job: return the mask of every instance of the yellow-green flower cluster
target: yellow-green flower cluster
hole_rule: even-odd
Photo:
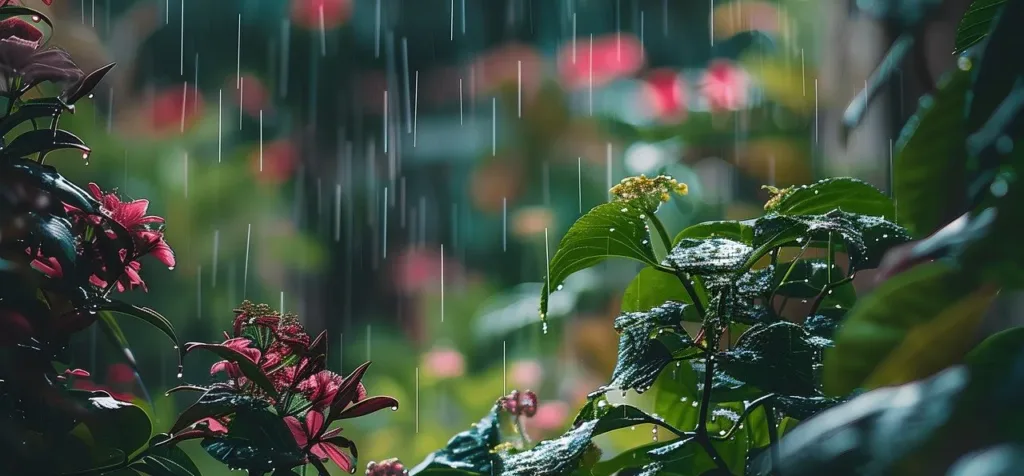
[[[781,189],[768,185],[763,185],[761,189],[766,190],[771,194],[770,199],[765,203],[764,208],[765,211],[771,211],[779,205],[784,198],[794,191],[794,187],[793,186]]]
[[[660,175],[651,179],[644,175],[636,177],[629,177],[624,179],[618,184],[611,188],[610,192],[617,201],[631,201],[639,199],[645,199],[657,203],[666,203],[670,198],[672,193],[683,195],[688,194],[688,186],[667,175]]]

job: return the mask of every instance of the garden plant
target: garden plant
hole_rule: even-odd
[[[0,92],[5,100],[0,132],[0,474],[199,476],[199,469],[179,444],[192,439],[226,468],[261,475],[330,474],[330,466],[379,476],[405,474],[500,475],[745,475],[893,474],[1012,475],[1024,462],[1019,403],[1024,395],[1024,327],[1010,327],[988,336],[976,335],[994,303],[1024,283],[1024,255],[1017,242],[1023,211],[1021,176],[1024,156],[1016,143],[1024,137],[1024,37],[1013,30],[1024,14],[1024,0],[975,0],[965,15],[956,42],[957,68],[941,78],[904,129],[895,147],[891,196],[863,181],[841,177],[781,189],[772,187],[762,216],[748,220],[703,222],[671,234],[657,214],[666,202],[685,199],[688,186],[666,175],[627,177],[610,190],[611,200],[588,211],[568,231],[549,260],[540,300],[540,328],[547,335],[548,300],[572,274],[616,257],[634,260],[643,266],[623,293],[621,314],[611,326],[619,336],[617,363],[606,385],[594,390],[568,430],[557,438],[534,442],[522,422],[535,415],[542,396],[523,388],[500,398],[483,418],[411,468],[394,459],[360,465],[356,443],[343,435],[340,421],[399,407],[394,397],[368,395],[362,383],[368,361],[345,376],[327,368],[327,332],[309,335],[297,316],[247,301],[238,306],[220,343],[180,343],[169,318],[112,297],[145,286],[142,257],[173,269],[176,257],[164,239],[164,219],[147,215],[148,201],[127,199],[94,183],[80,188],[44,161],[72,149],[87,161],[91,150],[75,135],[58,127],[59,119],[96,88],[113,64],[85,74],[63,50],[46,46],[54,25],[42,13],[6,2],[0,5]],[[77,336],[98,328],[117,349],[136,380],[142,380],[119,318],[141,319],[166,336],[179,354],[177,378],[189,381],[179,361],[197,350],[215,355],[208,384],[181,384],[168,391],[199,394],[168,428],[155,428],[146,402],[78,385],[89,373],[69,350]],[[918,50],[923,23],[939,2],[862,2],[866,12],[889,20],[905,30],[846,114],[847,125],[854,128],[873,99]],[[622,454],[603,454],[602,435],[651,427],[651,436]]]

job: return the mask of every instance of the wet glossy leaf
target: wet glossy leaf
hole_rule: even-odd
[[[86,75],[76,86],[76,88],[64,101],[69,105],[73,105],[82,98],[90,94],[109,71],[115,67],[115,63],[110,63]]]
[[[696,239],[684,238],[675,245],[664,261],[666,265],[683,272],[700,275],[736,273],[743,270],[745,264],[753,251],[751,247],[743,243],[723,238]]]
[[[828,284],[842,280],[845,276],[842,270],[833,262],[829,273],[829,263],[827,259],[802,259],[794,262],[780,263],[776,268],[774,285],[777,295],[787,296],[795,298],[811,298],[819,295]],[[841,287],[845,300],[852,302],[856,297],[851,287]]]
[[[60,264],[63,271],[70,275],[74,272],[76,259],[75,235],[72,231],[71,224],[67,219],[52,215],[32,213],[37,225],[36,232],[36,237],[39,241],[39,248],[45,256],[56,258]]]
[[[753,400],[767,393],[752,385],[738,379],[717,368],[712,378],[712,392],[711,401],[717,403],[740,402],[746,400]],[[696,390],[702,394],[705,390],[704,386],[706,363],[704,359],[690,360],[690,365],[697,378],[696,383]]]
[[[842,240],[850,261],[851,270],[868,269],[877,267],[884,253],[893,246],[907,242],[909,238],[904,229],[882,218],[848,213],[836,210],[823,215],[804,215],[800,216],[772,215],[756,220],[754,244],[758,252],[753,253],[748,261],[749,266],[773,248],[806,244],[806,240],[828,240],[830,234],[835,238]]]
[[[187,471],[185,475],[201,476],[201,472],[186,452],[180,448],[172,445],[153,446],[163,439],[159,435],[150,440],[149,454],[163,459],[172,461],[173,463]]]
[[[774,392],[786,395],[809,396],[816,394],[812,368],[814,361],[815,348],[809,343],[809,335],[798,325],[783,321],[767,325],[761,324],[753,326],[741,336],[735,347],[727,351],[717,354],[723,370],[736,378],[769,392]]]
[[[813,396],[809,397],[777,395],[774,400],[774,405],[786,415],[796,420],[805,420],[827,409],[835,406],[844,402],[844,399],[832,398],[824,396]]]
[[[835,338],[836,346],[826,351],[824,381],[826,390],[835,396],[845,394],[862,385],[871,388],[902,383],[924,377],[960,360],[969,349],[970,340],[964,336],[972,335],[993,294],[992,290],[974,288],[945,264],[935,263],[920,266],[895,276],[859,302],[850,312]]]
[[[501,442],[501,436],[499,432],[499,420],[498,416],[501,409],[499,405],[495,404],[487,415],[469,429],[454,436],[445,447],[431,454],[422,462],[409,471],[411,475],[425,474],[440,470],[467,471],[477,474],[493,474],[499,459],[491,450]]]
[[[1019,28],[1020,19],[1024,17],[1024,4],[1014,1],[1005,3],[991,27],[988,38],[972,71],[971,94],[967,109],[966,133],[976,132],[1003,101],[1024,69],[1024,64],[1017,60],[1024,45],[1024,36],[1020,35]]]
[[[139,449],[146,445],[151,435],[152,427],[149,417],[143,409],[132,404],[113,399],[107,392],[99,391],[92,392],[75,390],[68,393],[72,398],[82,404],[89,413],[89,418],[84,421],[95,441],[107,448],[119,450],[126,455],[132,455]]]
[[[542,441],[532,449],[518,453],[500,454],[502,474],[549,476],[568,474],[580,467],[588,451],[592,451],[592,438],[619,429],[641,424],[653,424],[664,426],[664,423],[634,407],[626,405],[613,406],[608,405],[603,415],[596,419],[580,423],[556,439]]]
[[[692,342],[681,326],[683,316],[689,305],[676,302],[669,302],[645,312],[626,313],[615,320],[614,327],[620,335],[617,362],[611,378],[610,386],[624,390],[632,389],[642,393],[650,387],[664,367],[670,363],[677,354],[692,347]]]
[[[289,468],[299,465],[304,459],[304,454],[298,447],[293,437],[280,416],[265,410],[243,410],[236,413],[229,426],[229,436],[218,438],[208,438],[203,440],[202,445],[209,455],[229,467],[257,471],[268,472],[278,468]]]
[[[637,275],[629,285],[623,295],[621,308],[622,312],[631,312],[646,311],[670,301],[690,303],[691,299],[677,276],[673,274],[663,272],[651,267],[645,267]]]
[[[826,474],[888,474],[894,465],[906,455],[920,447],[939,429],[949,421],[967,386],[968,380],[966,369],[955,367],[927,379],[905,385],[874,390],[823,412],[799,425],[780,441],[778,453],[780,457],[773,469],[788,476],[814,476]],[[756,475],[767,475],[770,469],[767,455],[762,455],[756,463]]]
[[[24,158],[37,153],[46,154],[54,150],[69,149],[77,149],[88,155],[90,150],[81,139],[67,131],[61,130],[39,129],[25,132],[16,137],[8,146],[0,150],[0,155],[8,159]]]
[[[691,239],[722,238],[728,239],[742,243],[749,244],[753,242],[754,236],[754,229],[752,225],[753,221],[712,221],[693,225],[681,231],[673,240],[673,245],[677,244],[683,239],[687,238]]]
[[[1015,327],[991,335],[969,352],[964,358],[971,370],[973,377],[989,381],[998,381],[1007,371],[1012,362],[1024,353],[1024,327]]]
[[[251,396],[242,394],[236,390],[225,385],[217,385],[205,392],[199,399],[180,414],[168,432],[172,434],[179,432],[205,418],[212,417],[219,417],[231,414],[239,410],[256,410],[264,408],[268,405],[266,402]]]
[[[843,139],[845,143],[851,130],[860,125],[871,105],[881,92],[891,83],[906,61],[908,56],[913,54],[913,46],[918,42],[910,32],[904,32],[895,39],[883,58],[866,82],[864,87],[849,103],[843,114]]]
[[[966,189],[965,173],[967,166],[964,142],[966,137],[964,112],[966,105],[966,94],[970,79],[970,73],[957,70],[941,82],[933,96],[922,97],[918,110],[905,124],[896,143],[892,167],[897,216],[897,222],[908,229],[915,237],[926,236],[957,215],[966,197],[955,191]]]
[[[1017,444],[1004,444],[992,448],[970,454],[957,461],[947,474],[949,476],[1013,476],[1020,473],[1021,468],[1024,467],[1024,448]]]
[[[64,105],[59,100],[53,99],[38,101],[25,103],[18,107],[14,112],[0,120],[0,137],[5,136],[20,125],[28,121],[46,118],[52,120],[64,110]]]
[[[942,0],[863,0],[856,2],[856,7],[861,11],[879,19],[885,20],[891,24],[897,25],[902,28],[908,28],[922,23],[929,15],[933,11],[942,4]]]
[[[825,214],[833,210],[841,210],[845,212],[886,218],[891,221],[895,215],[892,200],[872,185],[857,179],[844,177],[826,179],[804,186],[797,187],[785,195],[773,209],[775,213],[786,215],[818,215]]]
[[[153,476],[202,476],[193,464],[191,468],[184,466],[177,461],[167,457],[155,455],[147,455],[138,462],[131,465],[130,468],[143,474]]]
[[[612,202],[597,206],[582,217],[570,228],[559,244],[556,253],[551,259],[541,296],[540,313],[546,315],[548,296],[552,291],[549,286],[556,289],[571,274],[595,265],[610,257],[620,257],[632,259],[650,265],[658,265],[650,240],[650,236],[644,216],[647,212],[637,205],[630,202]]]
[[[277,391],[267,376],[258,365],[250,360],[244,355],[232,349],[222,345],[191,342],[184,345],[184,352],[187,353],[197,349],[206,350],[229,362],[237,364],[245,377],[249,379],[258,386],[265,392],[273,397],[277,397]]]
[[[962,53],[972,46],[982,41],[988,34],[993,22],[1006,0],[973,0],[961,20],[956,35],[954,53],[958,54]]]
[[[99,202],[86,191],[62,176],[52,167],[38,163],[30,159],[18,158],[9,162],[7,173],[17,177],[17,180],[45,191],[51,194],[61,201],[87,212],[96,213]]]
[[[176,349],[180,347],[179,343],[172,325],[164,316],[151,309],[130,304],[116,300],[104,299],[100,299],[89,302],[85,306],[86,311],[105,312],[109,312],[121,314],[139,319],[151,325],[168,337]]]

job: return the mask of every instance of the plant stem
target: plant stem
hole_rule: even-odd
[[[769,404],[765,404],[766,422],[768,427],[768,431],[770,444],[769,449],[770,475],[776,475],[777,473],[775,466],[780,459],[778,444],[778,438],[775,415],[773,406]]]
[[[676,275],[690,297],[700,316],[704,317],[704,308],[689,276],[684,272],[670,268],[665,270],[671,270],[672,274]],[[672,246],[672,242],[663,224],[652,211],[647,214],[657,231],[664,246],[667,254],[671,251]]]
[[[710,399],[713,385],[714,365],[715,363],[713,354],[709,353],[706,356],[704,384],[704,390],[701,397],[698,426],[696,430],[696,438],[720,470],[728,471],[728,467],[712,444],[707,431],[707,420],[710,409]]]
[[[828,284],[823,287],[821,291],[815,299],[809,312],[808,311],[808,316],[813,316],[818,310],[824,299],[829,293],[832,290],[842,285],[851,282],[855,277],[856,271],[849,276],[841,280]]]

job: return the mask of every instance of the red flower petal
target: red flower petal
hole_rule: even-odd
[[[306,427],[308,436],[309,435],[317,436],[321,434],[324,427],[325,418],[323,414],[317,411],[309,411],[305,416]]]
[[[353,472],[354,465],[352,459],[346,454],[340,451],[335,445],[328,443],[319,443],[312,448],[313,453],[321,456],[316,453],[325,453],[327,458],[328,458],[343,470],[349,473]]]
[[[301,448],[305,448],[308,442],[308,437],[304,428],[297,418],[293,416],[287,416],[283,419],[300,449]]]
[[[321,24],[321,11],[323,19],[323,28],[332,29],[344,24],[350,17],[352,12],[352,0],[291,0],[291,17],[293,22],[299,26],[309,30],[319,29]]]

